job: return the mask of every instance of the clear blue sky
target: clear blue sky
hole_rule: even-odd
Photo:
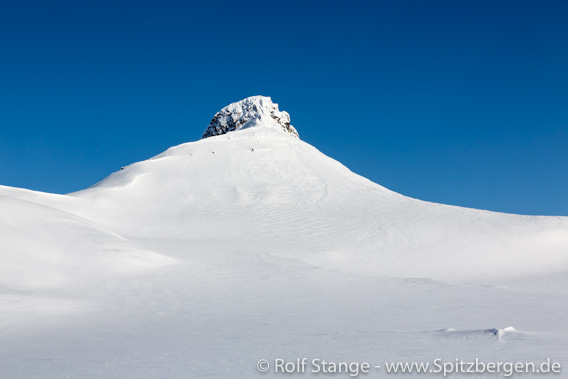
[[[170,146],[199,139],[212,116],[224,105],[251,95],[270,95],[290,116],[302,139],[364,176],[402,194],[436,202],[522,214],[568,215],[568,1],[193,1],[49,1],[3,0],[0,4],[0,184],[63,194],[87,187],[123,166],[156,155]]]

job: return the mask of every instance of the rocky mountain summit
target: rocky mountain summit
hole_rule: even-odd
[[[280,111],[277,104],[272,102],[271,97],[259,96],[253,96],[231,104],[218,111],[213,118],[203,134],[201,139],[213,136],[225,134],[232,131],[243,129],[259,125],[280,130],[299,138],[299,135],[295,128],[290,124],[290,115],[284,111]]]

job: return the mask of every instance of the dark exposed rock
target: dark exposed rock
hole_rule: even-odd
[[[298,132],[290,123],[290,117],[288,113],[284,111],[279,111],[277,104],[273,103],[269,97],[259,96],[253,96],[231,104],[223,108],[214,116],[209,125],[203,134],[202,138],[214,136],[237,130],[262,124],[264,126],[279,129],[294,136],[299,138]]]

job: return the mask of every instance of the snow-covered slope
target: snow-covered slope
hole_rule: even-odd
[[[173,260],[139,247],[106,228],[74,214],[33,202],[14,198],[0,197],[0,229],[3,233],[0,237],[0,254],[2,261],[0,268],[0,286],[5,289],[40,289],[66,286],[75,284],[79,281],[96,283],[101,273],[114,274],[125,272],[136,272],[173,263]]]
[[[152,159],[132,165],[114,174],[93,188],[71,195],[86,204],[81,214],[133,238],[150,235],[166,239],[179,238],[189,239],[217,238],[254,244],[268,238],[278,249],[278,253],[322,267],[347,269],[366,273],[404,277],[422,277],[455,282],[473,281],[498,282],[528,275],[550,275],[555,269],[568,269],[568,222],[566,218],[517,216],[428,203],[402,196],[364,179],[302,141],[279,131],[258,127],[174,147]]]
[[[46,318],[46,300],[63,301],[66,317],[81,309],[113,309],[115,313],[96,313],[85,326],[88,335],[124,328],[144,336],[142,345],[157,337],[169,352],[183,348],[175,335],[195,338],[195,354],[201,357],[200,375],[217,371],[202,363],[214,357],[199,355],[211,337],[221,344],[248,333],[252,340],[227,365],[254,365],[243,359],[267,351],[277,355],[276,345],[287,340],[285,333],[270,332],[275,344],[261,350],[255,336],[261,339],[267,331],[253,332],[261,320],[313,320],[313,327],[347,331],[360,324],[372,329],[372,314],[383,308],[380,320],[390,330],[429,330],[451,328],[481,330],[509,326],[537,328],[536,315],[528,311],[518,323],[505,308],[508,298],[522,298],[530,303],[524,296],[476,286],[505,285],[516,291],[526,286],[563,292],[568,270],[568,217],[528,217],[423,202],[393,192],[363,178],[299,139],[286,113],[278,110],[269,98],[253,97],[227,107],[217,114],[201,140],[176,146],[153,158],[127,166],[88,189],[67,195],[56,195],[0,186],[0,305],[4,304],[6,326],[35,319],[28,311]],[[469,312],[452,307],[463,296],[472,296],[482,309],[484,297],[505,305],[496,305],[499,311],[472,318]],[[218,327],[229,320],[233,311],[239,329],[198,333],[194,327],[203,328],[207,319]],[[427,324],[400,321],[401,314],[416,306],[423,313]],[[117,371],[117,378],[149,374],[129,366]],[[104,356],[114,348],[93,342],[91,349]],[[65,352],[72,336],[63,333],[56,350]],[[312,302],[332,312],[310,316]],[[360,310],[359,315],[347,315],[341,304]],[[140,363],[156,351],[149,347],[141,353]],[[250,377],[255,371],[242,370],[231,377]],[[317,337],[312,348],[321,348],[326,342]],[[56,364],[52,365],[53,375],[66,373]],[[22,370],[25,359],[18,365],[7,365],[13,370]],[[105,320],[99,328],[88,323],[94,320]],[[163,331],[164,325],[175,325],[176,331]],[[76,363],[79,367],[84,357],[77,353]],[[430,305],[447,309],[442,315]],[[176,366],[175,376],[181,376],[182,367]],[[399,353],[380,350],[393,358]],[[195,321],[184,327],[186,316]],[[426,338],[442,338],[439,334],[428,334]],[[382,300],[368,303],[370,295]],[[463,290],[453,285],[474,285]],[[300,336],[310,332],[296,329]],[[443,338],[455,338],[452,331]],[[504,324],[486,325],[484,321]]]

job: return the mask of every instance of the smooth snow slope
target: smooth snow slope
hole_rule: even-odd
[[[0,339],[0,372],[10,377],[254,377],[256,360],[327,354],[338,359],[433,359],[432,355],[464,358],[485,355],[486,359],[516,359],[535,360],[555,354],[564,359],[567,353],[566,288],[568,273],[568,218],[519,216],[429,203],[399,195],[357,175],[293,135],[258,121],[252,127],[173,147],[154,158],[125,167],[89,189],[68,195],[56,195],[0,186]],[[502,330],[495,339],[485,330]]]
[[[123,234],[135,238],[151,235],[163,239],[223,239],[253,244],[260,239],[268,238],[281,248],[286,257],[302,260],[320,267],[337,268],[398,277],[421,277],[454,282],[500,282],[530,275],[566,273],[568,268],[568,218],[532,217],[502,214],[422,202],[396,194],[357,175],[304,142],[280,132],[259,127],[178,146],[150,160],[132,165],[108,178],[94,188],[72,195],[91,205],[81,213]],[[108,220],[107,214],[113,214],[113,220]]]

